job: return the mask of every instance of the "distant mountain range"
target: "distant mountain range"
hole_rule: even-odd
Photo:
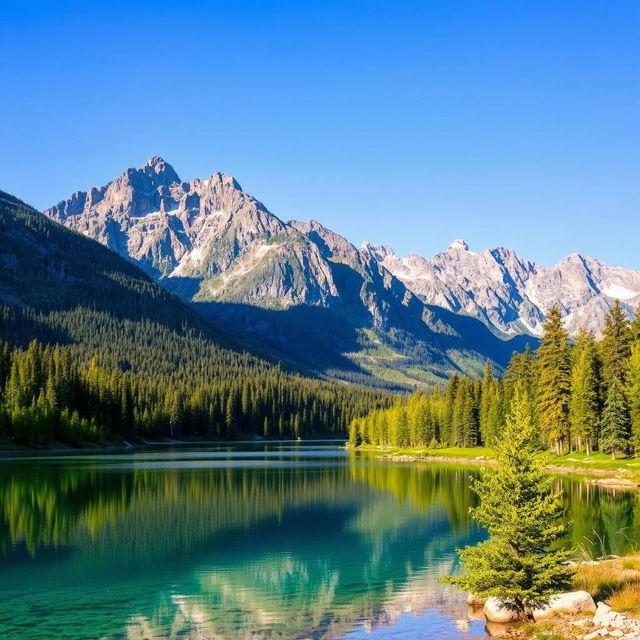
[[[500,370],[513,352],[532,340],[522,335],[506,341],[476,319],[424,301],[390,272],[371,248],[359,249],[317,222],[282,221],[240,187],[234,178],[217,172],[206,179],[181,180],[173,168],[161,158],[155,156],[138,169],[130,169],[104,186],[76,193],[44,212],[48,217],[107,246],[142,268],[148,275],[247,344],[297,363],[305,372],[337,378],[399,386],[437,382],[455,371],[473,375],[479,373],[487,358]]]
[[[562,311],[566,326],[573,335],[583,326],[599,334],[602,329],[605,315],[617,299],[630,316],[640,302],[640,272],[604,264],[597,259],[574,253],[549,268],[519,257],[512,249],[500,247],[478,253],[471,251],[464,240],[457,239],[446,250],[428,259],[414,254],[401,258],[390,247],[365,244],[362,249],[399,279],[423,301],[478,318],[498,335],[515,335],[519,334],[540,335],[545,312],[556,303]]]

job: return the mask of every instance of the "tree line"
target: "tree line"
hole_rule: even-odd
[[[560,309],[554,306],[547,315],[538,349],[514,354],[502,378],[495,377],[490,364],[486,364],[483,379],[473,380],[454,375],[445,387],[429,393],[418,392],[396,400],[392,407],[376,409],[365,416],[354,419],[349,425],[349,441],[352,446],[365,445],[406,447],[457,447],[494,446],[501,441],[514,395],[518,392],[528,407],[538,444],[558,454],[574,451],[589,453],[598,450],[614,456],[640,452],[640,306],[630,322],[618,301],[607,313],[601,338],[597,339],[592,331],[582,328],[572,341],[564,326]]]
[[[102,366],[96,355],[87,363],[78,360],[72,346],[46,346],[34,340],[24,349],[13,347],[7,342],[0,342],[0,436],[28,446],[60,441],[74,445],[105,442],[114,437],[136,441],[165,437],[233,438],[257,435],[269,438],[299,438],[312,436],[344,434],[350,420],[365,413],[374,406],[388,404],[388,395],[383,392],[358,386],[320,381],[289,374],[274,366],[266,366],[250,358],[226,367],[191,360],[191,375],[182,377],[182,367],[175,368],[174,375],[152,374],[149,369],[138,372],[126,368]]]

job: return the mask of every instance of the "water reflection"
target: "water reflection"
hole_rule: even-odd
[[[4,460],[0,470],[0,637],[107,638],[346,638],[370,631],[382,637],[421,637],[433,637],[470,638],[479,635],[482,625],[469,621],[464,595],[438,584],[437,577],[455,570],[455,548],[483,538],[468,516],[474,497],[468,488],[468,477],[477,470],[430,465],[408,465],[377,462],[362,456],[348,457],[336,447],[264,446],[252,447],[33,460]],[[640,539],[635,493],[609,493],[575,479],[564,481],[568,521],[572,523],[568,544],[585,544],[595,528],[611,552],[622,553]]]

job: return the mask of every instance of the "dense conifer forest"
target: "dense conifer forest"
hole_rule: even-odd
[[[0,415],[0,437],[30,446],[59,441],[75,445],[117,439],[178,438],[182,437],[225,438],[258,435],[269,437],[300,437],[344,434],[350,421],[377,406],[388,405],[390,394],[360,386],[307,379],[239,349],[229,338],[114,252],[53,222],[10,195],[0,192]]]
[[[400,447],[493,446],[500,441],[515,392],[519,390],[528,406],[540,446],[559,454],[571,451],[590,452],[598,450],[611,455],[640,454],[640,307],[631,323],[617,302],[608,312],[602,337],[599,341],[590,330],[582,329],[572,341],[563,326],[559,308],[551,309],[546,320],[540,346],[535,353],[530,350],[514,355],[502,379],[496,379],[488,363],[482,379],[476,381],[453,375],[445,388],[429,393],[417,392],[405,398],[397,398],[393,407],[374,410],[365,417],[354,419],[349,426],[350,444]]]

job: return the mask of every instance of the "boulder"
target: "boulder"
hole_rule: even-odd
[[[560,594],[551,597],[546,606],[533,610],[532,615],[536,621],[542,620],[553,617],[561,613],[574,614],[590,612],[596,612],[596,607],[595,602],[589,593],[585,591],[578,591]]]
[[[518,616],[516,612],[508,608],[501,599],[494,597],[489,597],[484,604],[484,614],[489,622],[504,623],[514,622],[518,620]]]

